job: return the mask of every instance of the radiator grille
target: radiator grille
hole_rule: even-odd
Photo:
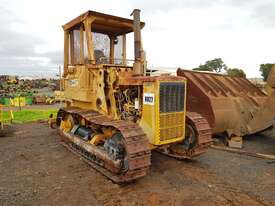
[[[175,82],[169,83],[164,82],[160,83],[160,111],[161,113],[172,112],[176,112],[183,111],[184,109],[184,95],[185,97],[184,91],[185,93],[184,86],[185,86],[184,83],[180,82]]]
[[[159,103],[160,111],[160,141],[167,141],[165,140],[175,139],[183,137],[184,133],[184,125],[185,117],[184,110],[185,84],[181,82],[173,82],[169,83],[164,82],[160,83],[160,105]]]
[[[162,141],[179,138],[183,136],[184,128],[184,113],[182,112],[178,112],[174,113],[168,113],[164,114],[164,113],[160,115],[160,140]]]

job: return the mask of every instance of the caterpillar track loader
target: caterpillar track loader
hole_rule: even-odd
[[[141,37],[141,30],[146,23],[140,21],[140,10],[135,9],[132,14],[133,20],[123,18],[92,11],[88,11],[63,26],[64,32],[64,63],[63,86],[66,106],[59,110],[56,121],[63,145],[75,153],[84,157],[88,164],[116,183],[122,183],[132,181],[146,175],[150,165],[151,150],[155,149],[170,156],[178,158],[190,158],[203,153],[211,142],[211,131],[207,120],[197,113],[186,112],[186,78],[166,75],[158,76],[146,76],[146,68],[145,53],[142,48]],[[134,32],[134,60],[126,60],[126,35]]]

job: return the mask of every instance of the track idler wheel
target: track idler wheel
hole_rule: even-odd
[[[84,110],[72,107],[58,110],[57,125],[59,125],[59,133],[61,137],[62,143],[65,147],[72,151],[76,154],[82,156],[84,161],[90,165],[95,169],[112,180],[117,183],[123,183],[132,181],[145,176],[148,171],[150,164],[150,151],[147,137],[139,126],[135,123],[127,121],[111,119],[97,112],[90,110]],[[82,127],[81,125],[83,119],[88,126]],[[95,134],[87,135],[90,134],[91,129]],[[86,135],[91,138],[87,140]],[[96,138],[94,142],[92,138]]]
[[[185,135],[185,139],[183,141],[183,146],[185,150],[189,151],[196,148],[198,145],[198,138],[197,131],[195,127],[192,123],[192,122],[187,120],[186,125]]]
[[[199,114],[193,112],[189,112],[187,117],[186,118],[185,138],[182,142],[166,147],[160,149],[159,151],[169,156],[174,157],[180,159],[190,159],[201,154],[205,152],[207,147],[211,144],[212,140],[211,135],[212,137],[212,133],[209,125],[206,119]]]
[[[122,160],[123,163],[122,170],[124,172],[128,170],[128,164],[127,153],[125,149],[123,136],[122,135],[121,133],[115,133],[113,136],[105,141],[104,146],[105,151],[108,153],[109,157],[110,157],[115,160]]]

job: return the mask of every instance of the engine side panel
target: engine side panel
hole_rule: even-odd
[[[186,84],[185,80],[161,80],[161,81],[156,78],[156,81],[143,83],[143,88],[142,116],[140,124],[144,131],[148,135],[149,141],[152,145],[162,145],[183,140],[185,135],[185,118],[186,108],[185,104],[186,88]]]

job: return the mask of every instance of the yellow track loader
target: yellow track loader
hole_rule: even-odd
[[[62,81],[66,106],[59,110],[56,121],[63,145],[75,153],[82,156],[91,166],[115,182],[120,183],[132,181],[146,175],[150,165],[151,150],[156,150],[173,157],[180,158],[190,158],[202,154],[211,142],[211,130],[207,120],[197,113],[186,111],[186,78],[166,75],[156,76],[146,76],[146,66],[145,53],[142,47],[141,38],[141,29],[145,26],[145,22],[140,22],[140,10],[135,9],[132,14],[133,20],[105,14],[93,11],[88,11],[64,25],[64,72]],[[127,34],[134,32],[134,60],[126,59],[126,44]]]

